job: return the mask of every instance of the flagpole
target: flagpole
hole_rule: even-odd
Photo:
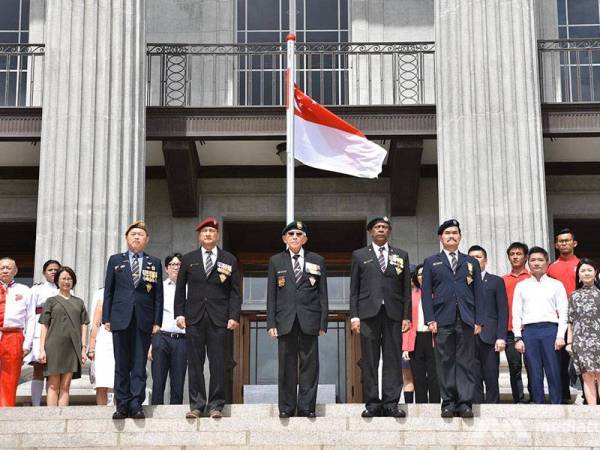
[[[286,118],[286,163],[287,167],[286,174],[286,224],[295,220],[294,208],[295,188],[295,175],[294,171],[295,167],[294,148],[294,90],[296,75],[295,63],[296,0],[289,0],[289,33],[287,37],[287,65],[286,80],[287,84],[286,89],[286,103],[287,107]]]

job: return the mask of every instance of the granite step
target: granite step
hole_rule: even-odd
[[[204,418],[193,420],[183,418],[188,406],[145,406],[146,420],[132,420],[114,421],[110,419],[113,407],[77,406],[50,408],[0,408],[0,448],[204,448],[227,447],[284,448],[288,447],[317,448],[483,448],[600,448],[600,408],[572,405],[480,405],[474,407],[475,419],[441,419],[439,405],[408,405],[406,419],[379,418],[364,419],[359,416],[363,405],[353,404],[318,405],[316,419],[299,418],[279,419],[276,404],[257,405],[231,405],[224,408],[225,417],[219,420]]]

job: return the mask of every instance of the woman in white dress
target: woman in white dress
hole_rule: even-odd
[[[33,375],[31,385],[31,398],[32,406],[40,406],[43,393],[44,383],[44,365],[39,363],[38,360],[40,345],[40,338],[42,325],[38,322],[45,303],[48,298],[58,295],[58,289],[54,282],[54,278],[61,265],[57,260],[47,260],[43,266],[43,274],[44,278],[42,282],[35,283],[30,290],[32,301],[35,305],[36,309],[36,315],[33,333],[33,339],[32,350],[24,360],[24,362],[33,365]]]
[[[90,374],[93,379],[92,383],[96,390],[96,401],[97,405],[105,405],[109,404],[109,392],[112,392],[114,383],[115,369],[112,335],[101,323],[104,292],[104,287],[94,294],[92,310],[93,314],[91,329],[90,343],[88,356],[92,363]]]

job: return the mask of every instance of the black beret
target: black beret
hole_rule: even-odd
[[[298,230],[304,232],[307,236],[308,234],[308,229],[305,223],[301,221],[293,221],[286,225],[282,231],[282,235],[284,235],[289,231],[294,230]]]
[[[438,231],[438,235],[440,235],[443,233],[445,229],[452,227],[458,227],[460,233],[460,226],[459,222],[455,219],[449,219],[444,222],[439,226]]]
[[[371,230],[376,224],[380,223],[384,223],[388,225],[391,229],[391,223],[388,217],[386,216],[380,216],[372,219],[368,222],[367,226],[367,230]]]

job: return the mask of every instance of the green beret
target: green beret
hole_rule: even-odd
[[[297,230],[304,232],[307,236],[308,232],[308,229],[305,223],[301,221],[294,221],[289,223],[289,224],[285,226],[282,232],[282,235],[285,235],[288,231]]]

